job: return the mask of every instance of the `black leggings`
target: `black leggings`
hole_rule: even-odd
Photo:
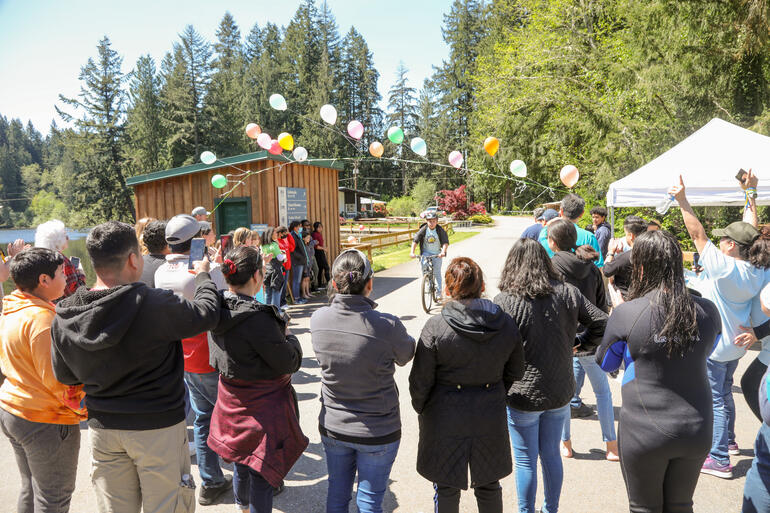
[[[475,487],[474,488],[479,513],[502,513],[503,509],[502,496],[502,490],[498,480],[491,483]],[[435,513],[459,513],[459,506],[461,489],[452,487],[434,484],[435,495],[434,493]]]
[[[760,361],[757,357],[749,366],[744,373],[741,379],[740,383],[743,395],[749,407],[761,423],[763,421],[760,413],[758,391],[762,378],[768,367]]]
[[[316,282],[319,288],[321,287],[330,281],[330,271],[328,262],[326,257],[326,253],[321,250],[316,250],[315,256],[319,271],[316,277]]]
[[[624,428],[621,424],[619,432],[619,448],[621,465],[629,499],[629,509],[631,513],[693,513],[693,496],[703,463],[708,453],[711,441],[709,425],[708,433],[709,437],[701,436],[686,438],[669,439],[662,435],[652,426],[633,426]]]

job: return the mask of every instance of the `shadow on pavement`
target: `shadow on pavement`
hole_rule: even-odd
[[[380,298],[389,294],[417,280],[418,276],[412,277],[383,277],[375,276],[372,293],[369,297],[376,302]],[[420,298],[416,296],[416,300]]]

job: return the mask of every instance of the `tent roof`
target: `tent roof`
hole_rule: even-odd
[[[770,205],[770,138],[735,125],[715,117],[701,128],[669,150],[629,175],[611,184],[607,193],[607,205],[616,207],[655,206],[665,198],[668,188],[676,182],[681,173],[687,190],[687,197],[693,206],[742,206],[745,200],[735,176],[740,169],[752,169],[759,179],[757,204]]]

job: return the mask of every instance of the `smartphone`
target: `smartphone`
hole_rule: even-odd
[[[197,261],[203,261],[206,248],[205,243],[205,239],[201,238],[194,238],[191,242],[188,269],[193,269],[193,263]]]
[[[70,257],[71,264],[76,268],[74,269],[78,269],[80,265],[80,259],[77,257],[73,257]]]
[[[741,183],[743,183],[745,178],[748,173],[743,169],[741,168],[736,175],[736,179]]]
[[[220,239],[220,255],[224,258],[227,253],[232,250],[232,235],[222,235]]]

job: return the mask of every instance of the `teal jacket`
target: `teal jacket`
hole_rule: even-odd
[[[594,263],[597,267],[602,268],[604,264],[604,259],[600,250],[599,244],[594,234],[582,228],[575,224],[577,235],[576,247],[588,244],[594,248],[599,254],[599,259]],[[538,240],[548,253],[549,257],[553,257],[554,254],[548,246],[547,237],[547,227],[544,227],[541,231]]]

